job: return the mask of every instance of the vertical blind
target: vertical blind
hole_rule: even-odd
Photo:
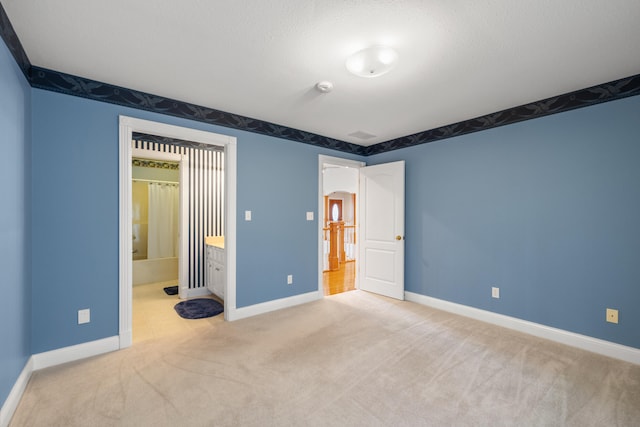
[[[189,169],[188,178],[188,247],[189,289],[195,289],[205,287],[204,278],[204,270],[205,236],[219,236],[224,235],[224,154],[222,147],[212,146],[208,149],[186,146],[184,142],[174,140],[170,143],[164,143],[137,138],[132,141],[132,148],[167,153],[183,154],[187,156]]]

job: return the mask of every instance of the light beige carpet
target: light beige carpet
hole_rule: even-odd
[[[10,426],[424,426],[640,426],[640,366],[618,361],[411,303],[395,301],[362,292],[354,291],[289,309],[231,323],[204,323],[202,328],[188,328],[172,337],[145,341],[128,349],[34,373]]]

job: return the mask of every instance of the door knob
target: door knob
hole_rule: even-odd
[[[396,241],[397,239],[398,241],[403,239],[403,237],[399,235],[397,235],[396,237]]]

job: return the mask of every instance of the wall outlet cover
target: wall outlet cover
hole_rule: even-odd
[[[618,310],[614,309],[611,309],[607,308],[606,311],[606,321],[611,323],[618,324]]]
[[[78,324],[82,324],[89,323],[90,321],[90,309],[81,309],[83,310],[78,310]]]

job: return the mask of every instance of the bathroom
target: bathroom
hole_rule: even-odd
[[[134,158],[132,162],[132,209],[133,285],[162,282],[178,282],[178,241],[179,219],[179,164],[172,162]]]
[[[161,137],[146,134],[134,133],[132,145],[135,154],[132,159],[132,233],[133,285],[174,281],[173,285],[180,281],[180,298],[190,298],[209,294],[206,281],[206,238],[212,236],[223,237],[225,225],[224,216],[225,205],[224,154],[223,147]],[[161,192],[173,194],[170,207],[153,210],[150,190],[160,186]],[[160,242],[154,239],[152,215],[162,211],[166,224],[159,229]],[[184,259],[179,261],[180,243],[184,245]],[[184,188],[184,200],[180,200],[180,183]],[[156,251],[157,243],[161,243],[160,252]],[[183,160],[168,159],[177,156]],[[178,241],[179,234],[186,237]],[[180,217],[185,219],[181,224]]]
[[[216,264],[208,265],[207,254],[212,250],[223,251],[224,233],[224,152],[222,147],[202,145],[188,141],[135,133],[132,143],[131,178],[132,284],[132,321],[133,343],[156,338],[181,331],[184,326],[183,320],[173,308],[181,299],[216,298],[222,303],[224,294],[211,284],[221,283],[219,275],[225,271],[225,256],[217,257]],[[215,246],[211,245],[211,237],[215,240]]]

